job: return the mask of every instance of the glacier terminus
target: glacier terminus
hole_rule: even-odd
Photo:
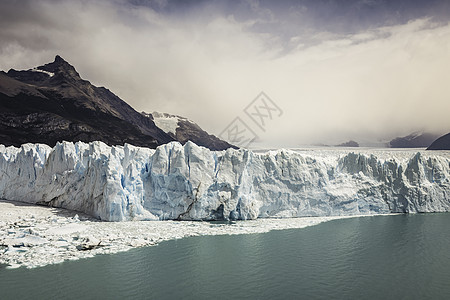
[[[213,151],[190,142],[183,145],[173,142],[151,149],[128,145],[111,147],[101,142],[62,142],[52,148],[42,144],[24,144],[20,148],[0,146],[0,198],[5,199],[65,208],[86,213],[99,219],[109,221],[154,220],[244,220],[260,218],[284,218],[314,216],[331,216],[429,212],[450,212],[450,153],[446,151],[392,150],[369,151],[359,150],[294,150],[258,151],[229,149],[222,151]]]

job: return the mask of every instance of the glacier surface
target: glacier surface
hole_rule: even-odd
[[[181,220],[213,220],[302,217],[307,216],[329,216],[360,215],[414,212],[450,212],[450,152],[422,151],[359,150],[352,152],[345,150],[284,150],[257,152],[242,149],[238,150],[212,151],[189,142],[184,145],[174,142],[159,147],[155,150],[127,145],[110,147],[101,142],[81,143],[62,142],[53,148],[40,144],[24,144],[20,148],[0,146],[0,198],[31,203],[44,204],[83,212],[103,220],[111,221],[176,219]]]

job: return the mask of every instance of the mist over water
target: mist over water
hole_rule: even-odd
[[[156,247],[143,248],[113,255],[103,255],[90,259],[33,269],[0,270],[0,288],[3,299],[68,298],[92,298],[207,299],[226,299],[230,298],[249,299],[356,299],[360,298],[369,299],[444,299],[450,296],[448,281],[450,277],[450,213],[368,217],[337,220],[302,229],[291,229],[260,234],[194,237],[165,242]]]

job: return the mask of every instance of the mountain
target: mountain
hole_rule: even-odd
[[[429,146],[435,140],[440,136],[438,135],[430,133],[416,132],[404,137],[398,137],[390,141],[390,147],[393,148],[424,148]]]
[[[359,147],[359,145],[356,141],[350,140],[350,141],[336,145],[336,147]]]
[[[191,141],[200,146],[206,147],[210,149],[225,149],[231,147],[228,143],[210,134],[203,130],[194,122],[184,117],[179,116],[166,113],[155,112],[149,113],[142,112],[143,115],[149,118],[161,129],[175,140],[179,141],[183,144],[190,140]],[[234,148],[238,147],[232,146]]]
[[[450,133],[447,134],[442,136],[435,140],[427,149],[428,150],[450,150]]]
[[[18,146],[24,143],[42,143],[53,146],[59,141],[79,141],[88,142],[98,140],[102,141],[109,145],[121,145],[125,143],[153,148],[177,139],[168,134],[158,127],[152,119],[141,114],[109,90],[103,87],[96,87],[88,81],[81,78],[76,69],[60,56],[56,56],[54,62],[43,65],[32,69],[19,71],[12,69],[7,72],[0,72],[0,144]],[[212,150],[225,149],[232,146],[225,142],[220,144],[208,141],[208,137],[198,143],[223,146]]]

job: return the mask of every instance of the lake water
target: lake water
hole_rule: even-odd
[[[367,217],[337,220],[306,228],[277,231],[261,234],[194,237],[160,243],[160,246],[136,249],[123,253],[102,256],[34,269],[0,269],[0,299],[197,299],[433,299],[450,299],[450,213]]]

